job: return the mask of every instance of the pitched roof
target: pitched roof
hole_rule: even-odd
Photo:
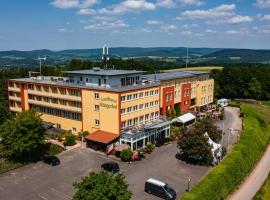
[[[112,133],[99,130],[96,131],[92,133],[87,136],[86,137],[87,140],[89,140],[105,144],[108,144],[119,137],[119,135],[117,134]]]

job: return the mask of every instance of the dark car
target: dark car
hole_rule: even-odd
[[[114,173],[118,172],[119,170],[119,165],[117,163],[113,162],[109,162],[105,163],[101,165],[101,169]]]
[[[176,198],[176,193],[174,189],[170,187],[167,183],[151,178],[145,182],[145,192],[146,192],[167,200],[175,200]]]
[[[60,164],[60,162],[59,158],[58,158],[55,156],[46,156],[45,155],[44,162],[52,166],[54,166]]]

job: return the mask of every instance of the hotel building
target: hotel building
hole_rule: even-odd
[[[9,80],[8,85],[10,111],[17,113],[26,110],[32,109],[42,114],[41,117],[44,121],[53,123],[58,128],[65,130],[70,130],[75,134],[81,131],[88,131],[90,134],[86,137],[88,145],[93,148],[100,149],[104,149],[114,142],[118,141],[122,144],[128,144],[134,150],[144,146],[148,141],[155,142],[159,139],[170,136],[170,122],[166,118],[166,111],[173,110],[179,107],[182,111],[202,109],[213,102],[213,96],[214,80],[209,78],[209,73],[204,72],[186,71],[145,75],[143,71],[136,71],[105,69],[95,68],[92,70],[65,71],[66,77],[60,77],[42,76]]]

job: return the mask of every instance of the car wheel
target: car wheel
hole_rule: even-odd
[[[148,192],[146,193],[151,194],[151,191],[149,190],[146,191]]]

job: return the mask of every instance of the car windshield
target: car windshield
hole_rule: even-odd
[[[173,189],[167,184],[164,186],[164,189],[170,194],[174,194],[175,193]]]

